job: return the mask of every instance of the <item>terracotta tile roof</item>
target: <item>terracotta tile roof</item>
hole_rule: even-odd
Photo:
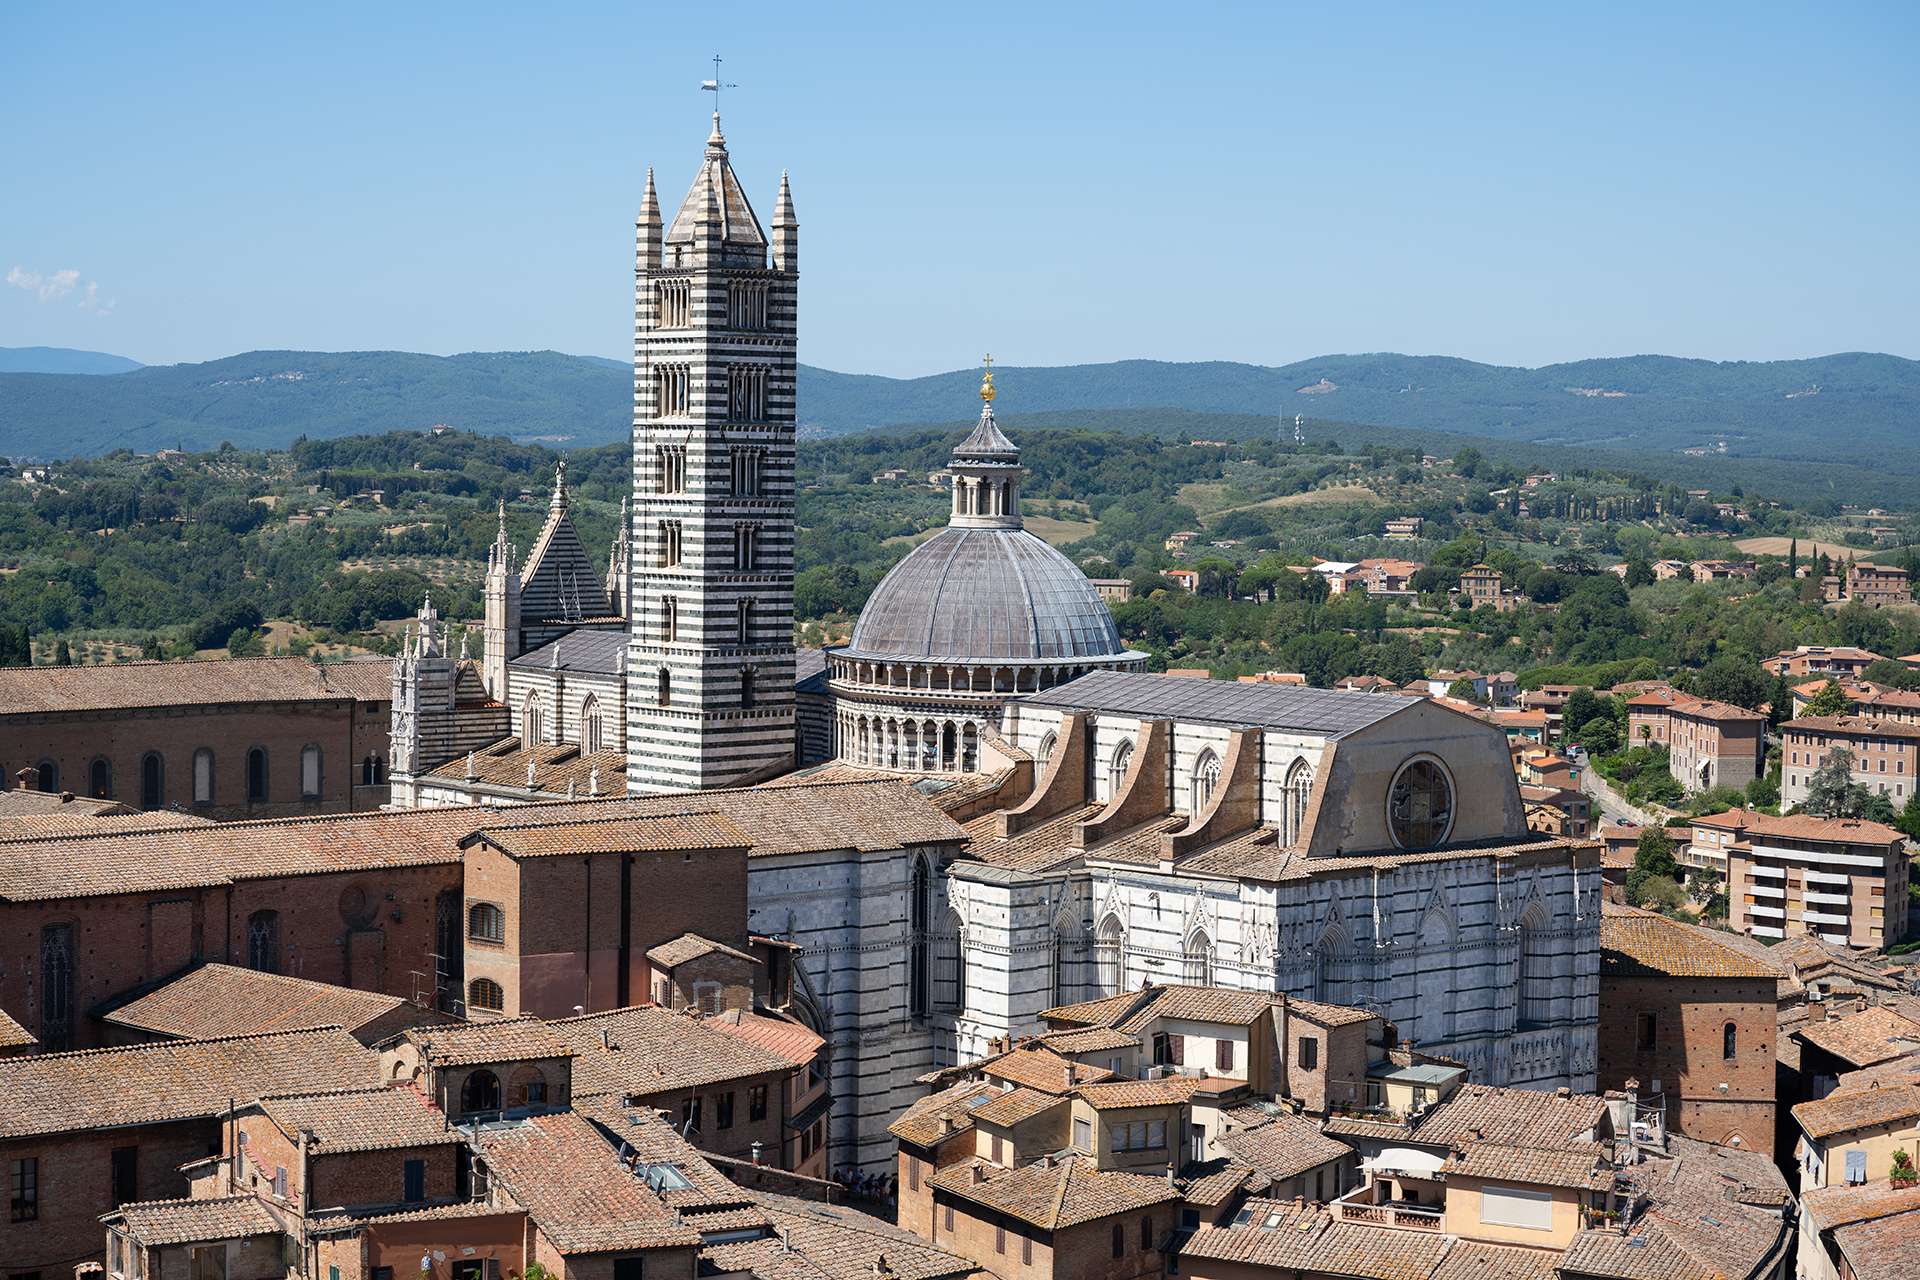
[[[390,702],[392,698],[392,671],[395,660],[389,657],[377,656],[358,656],[342,660],[321,662],[314,666],[324,688],[360,702]]]
[[[353,699],[364,681],[359,672],[337,676],[338,687],[322,674],[322,667],[303,658],[266,657],[72,666],[17,667],[0,669],[0,715],[29,715],[207,704],[289,703]],[[379,701],[390,698],[391,674],[380,684]]]
[[[353,1032],[390,1016],[412,1010],[423,1024],[447,1021],[444,1016],[398,997],[217,963],[207,963],[104,1014],[103,1022],[175,1039],[202,1039],[301,1028],[337,1026]]]
[[[671,969],[700,957],[716,953],[753,963],[753,956],[714,940],[690,932],[651,948],[644,954],[651,963],[662,968]]]
[[[317,1232],[357,1226],[415,1222],[448,1221],[480,1217],[521,1214],[522,1210],[515,1206],[495,1205],[483,1200],[441,1204],[405,1209],[332,1209],[310,1212],[307,1219],[310,1229]]]
[[[1072,1026],[1111,1026],[1135,1004],[1141,993],[1133,990],[1087,1001],[1053,1007],[1043,1011],[1039,1016],[1050,1023],[1063,1023]]]
[[[1057,1053],[1073,1055],[1139,1046],[1142,1042],[1139,1037],[1108,1027],[1097,1026],[1044,1033],[1035,1039]]]
[[[1024,1087],[1017,1087],[999,1094],[972,1111],[976,1122],[992,1124],[1001,1127],[1010,1127],[1056,1107],[1066,1105],[1066,1098]]]
[[[1754,835],[1855,844],[1886,845],[1903,840],[1901,833],[1890,827],[1863,819],[1849,818],[1826,818],[1808,814],[1777,816],[1737,808],[1692,819],[1694,825],[1750,833]]]
[[[1333,1220],[1321,1206],[1257,1198],[1249,1200],[1229,1227],[1202,1227],[1181,1250],[1182,1257],[1244,1263],[1308,1274],[1353,1277],[1359,1280],[1428,1280],[1454,1243],[1438,1232],[1416,1232]]]
[[[1279,1182],[1353,1153],[1353,1148],[1322,1131],[1317,1123],[1284,1110],[1269,1115],[1257,1107],[1236,1109],[1231,1114],[1236,1124],[1217,1138],[1217,1144],[1257,1172]],[[1243,1117],[1247,1127],[1239,1127]]]
[[[210,1040],[165,1042],[149,1045],[0,1059],[0,1094],[8,1103],[0,1112],[0,1139],[128,1127],[224,1114],[231,1101],[248,1103],[294,1079],[316,1088],[369,1085],[378,1082],[378,1058],[337,1027]]]
[[[1909,1280],[1920,1272],[1920,1210],[1904,1213],[1840,1228],[1834,1235],[1835,1243],[1846,1260],[1854,1280]]]
[[[1786,973],[1784,967],[1722,943],[1718,932],[1671,919],[1657,913],[1603,901],[1601,929],[1602,976],[1661,976],[1691,978],[1757,979],[1777,982]]]
[[[458,1025],[412,1029],[405,1033],[405,1039],[417,1047],[425,1061],[436,1068],[505,1062],[568,1058],[574,1055],[573,1043],[543,1021],[528,1015],[515,1018]]]
[[[1635,1211],[1624,1231],[1581,1231],[1561,1259],[1561,1272],[1629,1280],[1715,1280],[1766,1275],[1783,1259],[1793,1234],[1781,1211],[1790,1200],[1784,1179],[1769,1157],[1747,1150],[1716,1146],[1670,1135],[1667,1154],[1651,1154],[1643,1163],[1621,1167],[1615,1175]]]
[[[996,1097],[1002,1091],[993,1084],[985,1081],[967,1081],[936,1092],[915,1101],[889,1125],[889,1131],[897,1138],[921,1147],[932,1147],[944,1138],[972,1127],[972,1111]],[[950,1130],[943,1121],[951,1121],[953,1126]]]
[[[118,801],[88,798],[68,791],[48,792],[15,786],[13,776],[0,779],[7,789],[0,791],[0,830],[17,818],[62,816],[97,818],[111,816],[155,816],[138,813],[129,806]]]
[[[1920,1085],[1891,1085],[1878,1088],[1854,1090],[1795,1105],[1791,1111],[1807,1136],[1824,1139],[1841,1133],[1896,1124],[1920,1117]]]
[[[482,1128],[477,1139],[492,1176],[500,1180],[526,1211],[541,1233],[564,1255],[699,1246],[699,1232],[681,1222],[669,1208],[620,1163],[613,1149],[589,1121],[571,1112],[539,1116],[509,1128]]]
[[[1297,1016],[1323,1027],[1339,1027],[1372,1020],[1384,1020],[1380,1014],[1357,1008],[1301,999],[1289,999],[1285,1007],[1291,1016]]]
[[[1460,1239],[1449,1251],[1433,1273],[1432,1280],[1558,1280],[1560,1254],[1552,1250],[1520,1246],[1498,1245]]]
[[[726,1270],[747,1269],[759,1280],[836,1280],[873,1275],[882,1258],[888,1271],[901,1280],[958,1280],[981,1273],[973,1261],[937,1248],[891,1223],[851,1208],[761,1192],[755,1194],[755,1205],[779,1232],[777,1237],[703,1248],[700,1256]]]
[[[209,1243],[282,1233],[281,1224],[254,1195],[127,1203],[107,1218],[118,1221],[137,1242],[150,1248],[199,1243]]]
[[[1612,1167],[1603,1160],[1604,1151],[1599,1142],[1561,1149],[1547,1149],[1490,1142],[1468,1142],[1441,1167],[1443,1172],[1452,1176],[1543,1186],[1603,1190],[1613,1184]]]
[[[576,1096],[613,1092],[627,1097],[643,1097],[750,1077],[791,1074],[796,1064],[750,1040],[708,1025],[697,1016],[648,1005],[556,1020],[544,1024],[574,1052],[572,1093]]]
[[[1781,729],[1840,736],[1865,736],[1911,738],[1920,738],[1920,724],[1895,720],[1886,720],[1863,715],[1844,715],[1827,717],[1819,716],[1798,718],[1782,723]]]
[[[1835,1093],[1875,1087],[1900,1084],[1920,1084],[1920,1050],[1905,1055],[1841,1074],[1836,1082]]]
[[[1574,1146],[1583,1142],[1583,1135],[1595,1130],[1606,1113],[1605,1099],[1592,1095],[1558,1096],[1552,1093],[1467,1083],[1442,1103],[1428,1111],[1415,1130],[1415,1140],[1423,1144],[1460,1144],[1477,1141],[1546,1148]]]
[[[533,790],[548,795],[565,795],[570,786],[577,797],[589,798],[597,782],[599,796],[615,797],[625,792],[625,750],[615,749],[584,753],[577,744],[539,744],[524,748],[517,737],[506,737],[472,754],[472,776],[468,773],[469,757],[461,754],[430,771],[428,776],[450,781],[470,781],[484,786],[526,791],[528,784],[528,764],[533,764]]]
[[[1043,1020],[1073,1025],[1110,1027],[1135,1036],[1156,1021],[1168,1018],[1248,1027],[1269,1016],[1278,999],[1263,991],[1191,985],[1166,984],[1042,1011]],[[1288,1007],[1320,1025],[1331,1026],[1366,1020],[1373,1014],[1318,1002],[1290,1000]]]
[[[609,817],[592,821],[485,826],[461,842],[464,847],[481,841],[515,858],[529,858],[617,853],[746,848],[750,841],[739,828],[723,817],[703,812],[639,817]]]
[[[1092,804],[1058,815],[1008,837],[997,835],[997,814],[980,815],[963,825],[969,837],[967,856],[991,866],[1013,871],[1041,871],[1078,858],[1081,852],[1073,843],[1075,824],[1094,817],[1105,808],[1101,805]]]
[[[28,1047],[39,1043],[36,1038],[2,1009],[0,1009],[0,1049],[11,1049]]]
[[[176,829],[16,841],[6,844],[7,856],[0,860],[0,899],[16,902],[218,886],[257,879],[420,866],[452,865],[460,860],[459,840],[497,817],[497,811],[466,806],[217,823]],[[517,806],[510,821],[523,825],[609,815],[606,806],[624,801],[586,802]]]
[[[1836,1185],[1804,1190],[1800,1196],[1801,1210],[1823,1230],[1920,1209],[1920,1187],[1895,1188],[1885,1179],[1858,1185]]]
[[[1229,1157],[1219,1157],[1200,1163],[1189,1162],[1179,1170],[1175,1181],[1181,1198],[1185,1205],[1216,1206],[1223,1204],[1247,1185],[1249,1180],[1257,1176],[1256,1171],[1243,1162]]]
[[[976,1160],[962,1161],[939,1171],[930,1179],[935,1187],[969,1201],[1048,1230],[1058,1230],[1180,1199],[1178,1191],[1168,1185],[1166,1178],[1099,1169],[1090,1158],[1076,1155],[1058,1159],[1049,1158],[1016,1168],[1004,1169]],[[973,1182],[975,1168],[981,1171],[982,1181]]]
[[[1797,1032],[1800,1039],[1855,1067],[1866,1067],[1920,1050],[1920,1025],[1883,1006],[1874,1006],[1859,1012],[1807,1025]]]
[[[1207,1082],[1196,1076],[1168,1076],[1158,1080],[1118,1080],[1113,1082],[1080,1086],[1076,1091],[1077,1095],[1097,1111],[1174,1105],[1188,1101]]]
[[[733,1009],[706,1017],[703,1021],[708,1026],[744,1039],[798,1067],[805,1066],[816,1058],[825,1041],[819,1034],[792,1018]]]
[[[690,1185],[683,1187],[656,1186],[653,1193],[671,1208],[688,1215],[704,1215],[744,1208],[751,1204],[751,1193],[724,1176],[651,1107],[624,1104],[617,1097],[603,1095],[579,1100],[575,1111],[602,1126],[623,1159],[630,1153],[649,1166],[668,1166],[680,1173]],[[693,1224],[705,1228],[709,1220],[702,1218]]]
[[[148,813],[101,814],[67,813],[58,812],[0,817],[0,841],[18,841],[69,835],[115,835],[131,832],[154,831],[213,825],[213,820],[193,814],[161,810]],[[17,791],[0,794],[22,794]]]
[[[722,815],[739,827],[752,840],[751,857],[848,849],[861,854],[931,844],[962,844],[967,833],[905,779],[895,776],[883,779],[845,782],[809,782],[625,801],[636,813],[708,812]]]
[[[1072,1060],[1043,1049],[1021,1048],[983,1061],[977,1065],[982,1073],[994,1078],[1052,1093],[1061,1093],[1075,1086],[1114,1079],[1114,1073],[1108,1069]]]
[[[447,1124],[445,1116],[412,1089],[376,1086],[362,1089],[277,1095],[262,1098],[256,1105],[290,1140],[304,1130],[312,1135],[313,1152],[323,1155],[349,1152],[460,1144],[464,1140]]]

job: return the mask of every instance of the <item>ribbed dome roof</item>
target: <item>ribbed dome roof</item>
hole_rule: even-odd
[[[1090,582],[1071,561],[1034,534],[1019,528],[949,528],[918,546],[880,581],[859,617],[846,656],[858,658],[966,663],[1062,661],[1117,657],[1126,653],[1108,608]]]

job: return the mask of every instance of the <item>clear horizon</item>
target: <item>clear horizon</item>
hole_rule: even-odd
[[[680,11],[642,19],[615,5],[586,5],[545,20],[514,10],[268,12],[216,5],[185,17],[135,6],[26,4],[10,12],[0,80],[15,198],[0,209],[0,345],[81,347],[164,365],[259,349],[465,351],[550,349],[624,360],[630,352],[632,220],[649,163],[670,217],[697,165],[714,96],[697,88],[723,53],[724,124],[737,170],[764,221],[782,168],[791,172],[801,229],[802,360],[827,369],[907,378],[971,366],[986,349],[1009,366],[1228,359],[1272,367],[1336,352],[1407,352],[1524,367],[1636,353],[1761,362],[1866,350],[1920,358],[1911,211],[1919,206],[1920,86],[1910,74],[1920,10],[1885,4],[1835,14],[1747,4],[1575,14],[1493,5],[1463,16],[1404,6],[1353,12],[1228,5],[1189,11],[1079,5],[924,14],[851,6],[797,23],[790,8],[748,4],[722,37]]]

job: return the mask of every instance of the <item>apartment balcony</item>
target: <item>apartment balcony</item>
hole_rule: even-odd
[[[1759,898],[1784,899],[1785,893],[1784,888],[1757,884],[1749,885],[1748,892]]]
[[[1809,924],[1818,924],[1845,927],[1849,921],[1847,915],[1824,912],[1817,912],[1810,909],[1804,911],[1801,918]]]
[[[1819,892],[1809,889],[1804,896],[1808,904],[1819,903],[1845,907],[1850,903],[1850,895],[1843,893]]]
[[[1785,869],[1781,867],[1756,863],[1748,868],[1748,872],[1751,877],[1756,879],[1785,880]]]
[[[1376,1181],[1367,1183],[1330,1203],[1329,1208],[1336,1219],[1373,1225],[1434,1233],[1441,1232],[1444,1216],[1444,1209],[1392,1198],[1388,1184]]]

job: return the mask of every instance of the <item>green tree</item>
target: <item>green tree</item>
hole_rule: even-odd
[[[74,660],[71,648],[68,641],[64,637],[57,640],[54,656],[54,665],[65,666],[74,666]]]
[[[1920,791],[1916,791],[1907,801],[1894,825],[1911,840],[1920,841]]]
[[[1470,446],[1459,449],[1455,453],[1454,462],[1455,470],[1460,476],[1471,478],[1477,475],[1484,461],[1484,455],[1476,448]]]
[[[261,656],[265,651],[264,641],[255,629],[238,627],[230,634],[226,646],[230,657],[237,658]]]
[[[1769,726],[1775,728],[1793,716],[1791,685],[1783,673],[1776,676],[1768,696],[1768,706]]]
[[[1577,740],[1591,756],[1598,757],[1614,755],[1621,747],[1621,734],[1618,724],[1611,715],[1602,714],[1591,718],[1578,728]]]
[[[1745,790],[1745,799],[1748,806],[1756,809],[1773,810],[1777,808],[1781,798],[1781,791],[1777,776],[1770,774],[1763,774],[1751,779]]]
[[[1627,874],[1625,888],[1630,904],[1639,906],[1643,903],[1648,881],[1657,878],[1663,878],[1670,882],[1677,882],[1679,871],[1672,841],[1663,828],[1651,827],[1643,831],[1637,842],[1634,864]]]
[[[1695,671],[1685,673],[1679,682],[1685,691],[1700,697],[1724,702],[1747,709],[1755,709],[1764,703],[1772,690],[1763,669],[1749,658],[1723,653]]]
[[[1470,702],[1478,702],[1474,681],[1464,678],[1455,679],[1449,686],[1446,693],[1448,697]]]
[[[27,626],[23,624],[0,624],[0,666],[32,666],[31,637]]]
[[[1849,709],[1850,701],[1846,694],[1836,681],[1829,679],[1815,696],[1808,702],[1804,715],[1828,717],[1845,715]]]
[[[1582,730],[1591,721],[1602,716],[1612,717],[1610,705],[1595,694],[1592,689],[1583,685],[1574,689],[1568,698],[1562,710],[1563,731],[1567,728],[1578,728]],[[1609,754],[1602,751],[1594,754]]]
[[[1650,562],[1643,555],[1627,558],[1623,580],[1628,589],[1654,584],[1656,579]]]

